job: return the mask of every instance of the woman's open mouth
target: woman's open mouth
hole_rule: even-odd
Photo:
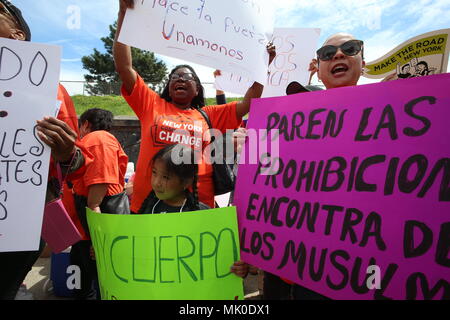
[[[349,69],[349,67],[345,64],[341,64],[343,63],[335,65],[331,71],[332,74],[337,76],[345,74]]]

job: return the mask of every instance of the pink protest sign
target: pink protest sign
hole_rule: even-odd
[[[248,125],[249,129],[267,129],[276,137],[275,130],[279,129],[279,153],[277,157],[261,153],[258,164],[246,164],[244,158],[239,168],[235,200],[238,210],[241,239],[241,257],[245,261],[333,299],[450,299],[450,293],[450,140],[448,136],[450,113],[450,74],[432,76],[287,96],[253,101]]]

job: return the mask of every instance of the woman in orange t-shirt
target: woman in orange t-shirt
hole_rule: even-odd
[[[90,237],[86,214],[86,206],[94,211],[112,214],[129,214],[129,208],[128,199],[124,191],[124,179],[128,158],[117,139],[109,132],[113,123],[113,115],[110,111],[95,108],[85,111],[80,117],[80,140],[79,144],[92,160],[86,164],[82,175],[78,178],[73,180],[73,189],[77,214],[86,238]],[[95,261],[91,259],[91,252],[92,242],[88,240],[82,240],[72,245],[70,256],[71,264],[79,266],[81,278],[80,279],[81,287],[74,290],[73,294],[76,299],[95,299],[100,297],[96,289],[97,274]]]
[[[199,199],[210,207],[214,207],[214,187],[212,175],[212,166],[205,163],[203,151],[210,141],[208,124],[197,109],[202,108],[208,116],[214,129],[219,129],[223,134],[229,129],[236,129],[240,126],[243,116],[248,113],[251,99],[260,97],[264,86],[256,82],[249,88],[243,100],[218,106],[205,106],[204,90],[198,77],[192,67],[186,65],[176,66],[169,75],[169,80],[163,92],[160,96],[148,87],[133,68],[130,47],[117,41],[127,7],[130,2],[121,0],[117,31],[113,49],[116,69],[123,83],[122,88],[122,94],[141,122],[141,144],[139,158],[137,163],[133,197],[131,203],[131,211],[137,213],[141,207],[144,200],[151,191],[151,176],[150,163],[153,156],[166,145],[179,143],[190,146],[201,154],[201,161],[199,161],[198,183]],[[271,44],[268,48],[270,56],[269,65],[275,56],[275,49]]]

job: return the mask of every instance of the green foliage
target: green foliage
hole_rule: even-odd
[[[109,26],[110,32],[109,36],[101,38],[107,53],[102,53],[94,48],[94,53],[88,56],[82,57],[83,68],[90,72],[84,76],[86,81],[90,83],[86,87],[89,93],[95,95],[107,95],[112,94],[119,95],[121,83],[118,75],[115,70],[113,55],[113,43],[117,27],[117,22]],[[132,48],[133,67],[140,75],[154,90],[159,92],[166,78],[167,68],[163,61],[156,59],[154,53],[142,50],[136,48]]]
[[[116,116],[133,116],[135,115],[133,111],[129,106],[122,96],[111,95],[109,96],[90,96],[76,95],[71,97],[74,103],[77,115],[81,115],[85,111],[91,108],[99,108],[108,110],[112,112]],[[206,101],[207,105],[212,105],[216,104],[215,98],[207,98]],[[229,102],[237,100],[241,100],[243,98],[227,98],[228,103]]]
[[[105,96],[90,96],[76,95],[71,97],[74,103],[77,115],[81,115],[85,111],[92,108],[99,108],[108,110],[112,112],[116,116],[122,115],[133,116],[134,114],[133,110],[129,106],[122,96],[113,95]]]

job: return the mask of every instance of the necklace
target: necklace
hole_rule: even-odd
[[[158,204],[159,204],[161,200],[159,198],[158,200],[154,206],[153,206],[152,210],[152,214],[154,214],[154,210]],[[187,199],[185,199],[182,206],[181,207],[181,208],[179,212],[181,213],[186,203]]]

